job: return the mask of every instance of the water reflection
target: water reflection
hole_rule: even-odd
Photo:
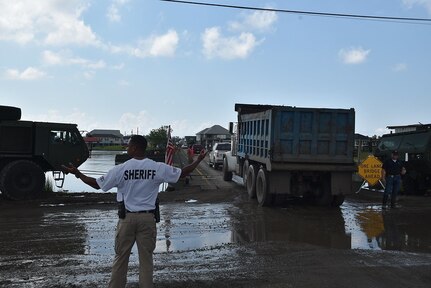
[[[344,220],[339,209],[332,210],[313,207],[290,207],[287,209],[275,208],[259,208],[246,205],[235,216],[238,220],[234,224],[232,241],[237,243],[258,242],[281,241],[293,243],[304,243],[331,248],[336,248],[349,249],[351,241],[350,236],[345,233],[344,224]]]
[[[161,221],[158,225],[158,229],[157,244],[155,252],[166,252],[183,251],[201,249],[210,249],[214,247],[231,243],[230,217],[228,214],[229,204],[198,204],[194,203],[190,204],[183,203],[179,204],[167,204],[161,206]]]
[[[431,231],[426,226],[431,219],[431,214],[429,210],[418,209],[414,210],[382,210],[378,205],[360,205],[353,203],[346,203],[342,205],[343,217],[348,220],[346,223],[346,229],[352,236],[352,249],[390,250],[417,252],[431,252]]]

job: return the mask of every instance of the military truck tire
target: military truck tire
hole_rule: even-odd
[[[271,195],[269,195],[269,179],[268,179],[266,171],[262,168],[258,171],[256,179],[256,193],[257,199],[259,206],[269,206],[271,203]]]
[[[16,107],[4,106],[0,106],[0,120],[9,120],[13,121],[20,120],[21,118],[21,109]]]
[[[33,162],[26,160],[17,160],[6,165],[2,170],[0,176],[0,186],[4,195],[11,200],[18,200],[33,199],[39,197],[44,188],[45,182],[45,175],[40,166]]]
[[[248,195],[250,199],[252,199],[256,198],[256,170],[254,166],[252,165],[250,165],[248,169],[247,176],[247,182],[246,186]]]
[[[227,163],[227,158],[225,157],[223,161],[223,180],[226,181],[232,181],[233,175],[233,173],[229,171],[228,162]]]
[[[247,187],[247,178],[248,174],[249,162],[248,160],[245,160],[243,164],[242,174],[244,186]]]

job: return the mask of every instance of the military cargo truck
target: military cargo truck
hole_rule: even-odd
[[[21,109],[16,107],[0,106],[0,190],[5,197],[14,200],[33,199],[39,197],[44,189],[45,181],[45,172],[53,171],[55,180],[61,183],[64,181],[61,165],[71,163],[77,167],[81,165],[89,156],[89,152],[85,143],[75,124],[53,123],[26,121],[21,121]]]
[[[356,169],[353,158],[355,119],[355,109],[302,108],[286,106],[235,104],[235,110],[238,114],[238,122],[233,136],[232,151],[226,153],[223,165],[223,179],[232,180],[232,172],[242,177],[250,198],[257,198],[259,205],[270,205],[278,198],[282,199],[291,196],[303,197],[320,205],[328,205],[339,206],[344,202],[344,195],[352,192],[352,174]]]
[[[429,125],[418,126],[416,131],[386,134],[382,136],[376,148],[374,155],[379,158],[382,162],[390,158],[393,150],[397,150],[399,154],[399,160],[404,161],[407,172],[406,175],[402,176],[403,181],[403,192],[406,194],[415,194],[422,195],[431,189],[431,126]]]

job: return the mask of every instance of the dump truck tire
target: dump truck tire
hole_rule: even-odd
[[[248,195],[250,199],[256,198],[256,170],[254,166],[252,165],[250,165],[248,169],[247,176],[247,184],[246,186]]]
[[[257,174],[256,181],[256,195],[259,206],[267,206],[271,205],[272,198],[269,194],[269,181],[267,173],[263,168],[260,168]]]
[[[331,192],[331,181],[326,178],[324,178],[320,185],[318,195],[315,195],[315,203],[319,206],[331,206],[333,199]]]
[[[228,159],[224,158],[223,163],[223,180],[226,181],[232,181],[233,175],[233,173],[229,171],[228,162],[227,164],[227,160]]]
[[[334,195],[333,198],[331,205],[333,207],[338,207],[342,205],[345,199],[345,196],[343,195]]]
[[[249,165],[249,161],[247,160],[245,160],[243,164],[242,175],[243,179],[243,183],[246,188],[247,186],[247,177]]]
[[[33,199],[39,197],[44,188],[45,182],[45,175],[40,166],[33,162],[26,160],[17,160],[6,165],[2,170],[0,176],[0,188],[3,194],[8,198],[12,200],[18,200]]]

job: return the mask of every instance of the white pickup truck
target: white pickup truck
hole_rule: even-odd
[[[212,150],[209,153],[209,165],[214,167],[214,169],[216,169],[221,165],[223,164],[223,158],[225,153],[231,150],[231,143],[221,142],[219,143],[215,143]]]

